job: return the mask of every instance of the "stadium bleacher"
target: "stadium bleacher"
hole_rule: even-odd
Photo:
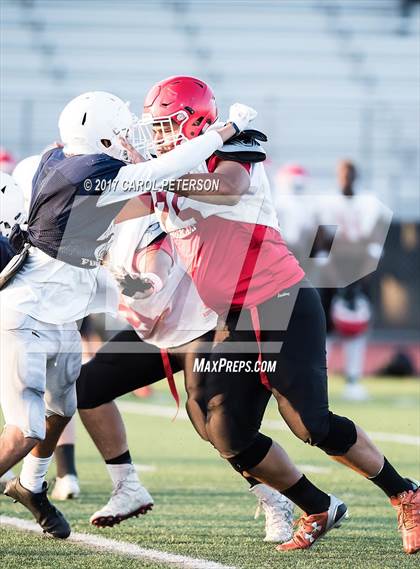
[[[257,3],[206,1],[129,2],[65,0],[2,0],[0,7],[2,30],[0,37],[1,61],[1,143],[21,157],[38,151],[57,137],[57,115],[67,100],[84,91],[98,89],[111,91],[131,101],[133,110],[138,111],[145,92],[153,82],[172,74],[193,74],[209,81],[214,88],[223,114],[233,100],[243,100],[259,109],[258,126],[270,135],[268,149],[273,165],[295,160],[304,164],[311,174],[313,192],[331,189],[335,162],[342,156],[350,157],[360,164],[366,189],[375,191],[403,220],[419,216],[417,203],[419,90],[419,41],[418,11],[411,18],[403,33],[398,0],[307,0],[298,2],[261,0]]]

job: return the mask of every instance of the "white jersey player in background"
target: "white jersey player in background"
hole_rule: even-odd
[[[341,160],[337,166],[337,183],[339,194],[330,199],[317,201],[316,222],[320,227],[321,235],[317,249],[317,255],[322,265],[322,270],[327,273],[338,283],[342,280],[347,268],[357,265],[360,259],[367,257],[377,259],[381,256],[382,248],[377,242],[377,229],[381,221],[382,214],[374,197],[368,194],[356,192],[357,168],[350,160]],[[369,395],[361,380],[363,376],[369,329],[372,317],[372,305],[369,297],[371,293],[370,275],[342,289],[321,289],[320,291],[327,317],[328,328],[331,333],[327,346],[329,352],[338,345],[342,345],[344,352],[344,375],[346,384],[343,393],[344,398],[351,401],[361,401],[367,399]],[[341,261],[336,261],[336,257],[329,256],[329,248],[333,238],[340,255]],[[340,232],[335,236],[329,233],[328,227],[333,229],[336,225],[340,225]]]

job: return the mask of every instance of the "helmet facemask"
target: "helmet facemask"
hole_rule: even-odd
[[[184,133],[184,127],[188,120],[189,116],[186,111],[181,110],[171,115],[154,117],[150,114],[144,114],[139,122],[140,127],[147,130],[149,141],[148,149],[151,154],[156,156],[167,152],[174,149],[178,145],[188,140]]]
[[[153,141],[153,135],[152,120],[146,120],[136,118],[134,123],[127,136],[127,140],[131,146],[147,160],[152,158],[154,154]]]
[[[125,123],[125,125],[120,128],[116,127],[112,128],[112,134],[111,138],[104,138],[99,140],[97,146],[100,151],[112,157],[125,162],[132,162],[127,151],[122,144],[121,139],[125,140],[130,144],[134,146],[132,143],[134,129],[138,119],[134,113],[131,113],[131,119],[130,124]],[[128,101],[126,104],[127,108],[129,107]]]

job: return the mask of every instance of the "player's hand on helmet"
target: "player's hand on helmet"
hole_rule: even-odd
[[[235,103],[230,106],[228,122],[234,123],[239,130],[239,131],[243,131],[249,124],[257,115],[257,111],[250,107],[246,105],[239,103]]]
[[[125,150],[128,158],[127,161],[134,164],[143,162],[147,161],[145,159],[134,147],[126,138],[122,137],[119,138],[121,144]]]

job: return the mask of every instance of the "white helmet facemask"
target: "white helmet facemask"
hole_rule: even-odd
[[[137,121],[136,127],[142,134],[142,139],[145,149],[152,155],[157,155],[160,149],[164,149],[165,152],[174,148],[179,144],[188,140],[183,133],[183,127],[188,119],[188,114],[183,109],[171,115],[155,117],[149,113],[143,113],[142,117]]]
[[[130,134],[137,120],[129,109],[129,105],[116,96],[106,92],[97,91],[83,94],[70,101],[63,110],[59,119],[59,127],[61,139],[64,145],[64,152],[71,155],[104,153],[120,160],[128,161],[128,155],[121,143],[120,138],[127,139],[130,143]]]
[[[0,171],[0,231],[3,236],[9,237],[12,227],[16,224],[24,224],[27,220],[27,214],[25,210],[23,192],[10,175]]]

